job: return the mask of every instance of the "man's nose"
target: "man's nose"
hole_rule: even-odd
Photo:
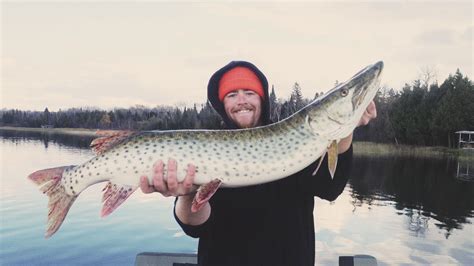
[[[246,102],[246,97],[245,93],[244,93],[241,91],[240,90],[237,94],[237,102],[239,103]]]

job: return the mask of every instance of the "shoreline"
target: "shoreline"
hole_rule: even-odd
[[[440,157],[456,157],[461,160],[474,160],[474,149],[456,149],[438,146],[414,146],[410,145],[378,143],[362,141],[353,141],[354,154],[360,156],[374,156],[387,157],[394,156],[417,157],[439,158]]]
[[[0,126],[0,130],[5,131],[9,131],[30,132],[34,132],[52,134],[77,135],[75,136],[95,136],[97,130],[95,129],[73,128],[40,128],[20,127],[4,126]]]
[[[402,156],[425,157],[457,157],[464,160],[474,160],[474,150],[453,149],[445,147],[416,146],[379,143],[360,141],[354,141],[353,144],[354,150],[354,154],[358,156]],[[32,128],[22,127],[0,126],[0,131],[36,132],[50,134],[57,134],[81,136],[96,136],[97,129],[71,128]]]

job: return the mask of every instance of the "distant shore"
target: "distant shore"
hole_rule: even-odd
[[[423,157],[457,157],[463,160],[474,160],[474,150],[458,149],[437,146],[433,147],[429,146],[422,146],[400,145],[379,143],[367,142],[361,142],[355,141],[353,144],[354,150],[354,154],[358,155],[367,156],[400,156]]]
[[[402,156],[425,157],[441,157],[450,156],[457,157],[461,159],[474,160],[474,150],[470,150],[452,149],[445,147],[412,146],[408,145],[401,145],[366,142],[355,141],[353,145],[354,147],[354,154],[362,156]],[[0,130],[26,132],[35,132],[51,134],[60,134],[82,136],[95,136],[97,129],[71,128],[37,128],[15,127],[1,126]]]
[[[23,127],[19,127],[1,126],[0,130],[10,131],[29,132],[35,132],[53,134],[78,135],[76,136],[94,136],[97,130],[95,129],[72,128],[35,128]]]

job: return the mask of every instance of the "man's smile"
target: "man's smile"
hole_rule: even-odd
[[[244,113],[253,112],[253,109],[245,108],[246,109],[235,110],[234,113],[238,113],[239,114]]]

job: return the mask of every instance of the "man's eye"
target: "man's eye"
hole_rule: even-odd
[[[246,95],[253,95],[257,94],[253,91],[247,90],[249,91],[245,91]]]
[[[225,96],[228,97],[235,97],[237,94],[238,93],[232,92],[229,93]]]

